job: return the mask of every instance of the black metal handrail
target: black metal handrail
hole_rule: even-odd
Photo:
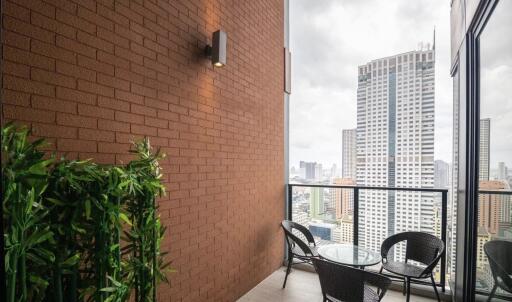
[[[288,186],[288,195],[287,199],[288,203],[288,219],[293,221],[292,212],[292,207],[293,187],[313,187],[324,188],[347,189],[353,189],[353,202],[354,206],[353,211],[354,218],[353,219],[354,226],[353,227],[353,241],[354,245],[358,245],[359,238],[358,234],[359,224],[359,194],[360,190],[375,190],[398,191],[421,192],[441,193],[441,239],[446,245],[447,219],[447,211],[448,189],[424,188],[413,188],[391,187],[365,186],[335,185],[337,184],[296,184],[290,183]],[[445,292],[446,286],[446,249],[445,249],[441,258],[441,270],[440,283],[436,284],[436,285],[441,287],[443,292]],[[423,284],[424,283],[423,282],[415,282]]]
[[[512,195],[512,191],[508,191],[492,190],[480,190],[479,189],[478,194],[496,195]]]

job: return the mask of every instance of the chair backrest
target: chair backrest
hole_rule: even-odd
[[[503,282],[510,289],[512,289],[512,277],[511,279],[512,271],[512,241],[500,240],[492,240],[484,244],[484,251],[487,255],[493,276],[495,280],[499,277]]]
[[[406,259],[416,261],[421,263],[427,265],[426,273],[430,273],[434,268],[444,252],[445,246],[444,242],[439,238],[430,234],[422,232],[403,232],[390,236],[383,242],[381,250],[383,258],[387,258],[387,253],[392,246],[402,241],[406,241]]]
[[[319,276],[322,292],[325,297],[331,297],[340,301],[353,302],[357,302],[364,301],[365,284],[373,285],[380,289],[380,299],[384,295],[391,282],[391,280],[385,276],[355,268],[334,263],[317,258],[313,258],[313,263]]]
[[[281,224],[288,244],[289,249],[291,249],[297,245],[303,251],[305,255],[313,254],[309,245],[310,244],[316,245],[313,236],[307,228],[295,222],[287,220],[283,220]],[[306,243],[301,239],[293,233],[293,230],[297,230],[305,237],[308,242]]]

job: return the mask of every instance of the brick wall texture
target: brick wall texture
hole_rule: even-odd
[[[283,0],[97,0],[4,0],[2,9],[2,99],[4,120],[14,120],[31,127],[35,136],[46,137],[51,144],[49,148],[72,158],[91,158],[100,163],[115,163],[129,159],[130,140],[147,136],[169,156],[163,163],[167,196],[160,200],[160,213],[168,232],[163,248],[169,251],[176,272],[170,275],[171,285],[160,285],[158,301],[234,301],[280,266],[283,255],[283,235],[278,226],[284,214],[283,14]],[[227,67],[215,69],[203,55],[203,49],[216,29],[222,29],[228,33]]]

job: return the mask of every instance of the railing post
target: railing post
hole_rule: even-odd
[[[292,200],[293,186],[290,184],[288,184],[287,187],[288,187],[287,200],[287,215],[286,219],[292,221]]]
[[[354,202],[353,209],[354,213],[353,214],[353,243],[354,245],[358,245],[358,241],[359,214],[359,188],[355,187],[353,189],[353,204]]]
[[[446,231],[447,233],[447,200],[448,192],[449,191],[446,190],[442,191],[442,214],[441,212],[442,217],[441,224],[442,224],[441,229],[441,238],[445,245],[445,248],[443,254],[441,258],[441,274],[440,279],[443,293],[444,291],[445,293],[446,285],[446,254],[447,248],[446,244],[447,240],[446,241],[447,236]]]

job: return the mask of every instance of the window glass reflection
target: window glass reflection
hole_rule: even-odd
[[[479,196],[477,248],[477,291],[486,295],[495,294],[511,297],[512,288],[507,287],[506,282],[500,282],[507,274],[512,285],[512,243],[505,242],[512,240],[511,214],[512,206],[510,193],[512,182],[512,160],[512,37],[510,33],[512,26],[510,15],[512,9],[512,1],[500,1],[484,31],[480,38],[480,123],[479,188],[481,192]]]

